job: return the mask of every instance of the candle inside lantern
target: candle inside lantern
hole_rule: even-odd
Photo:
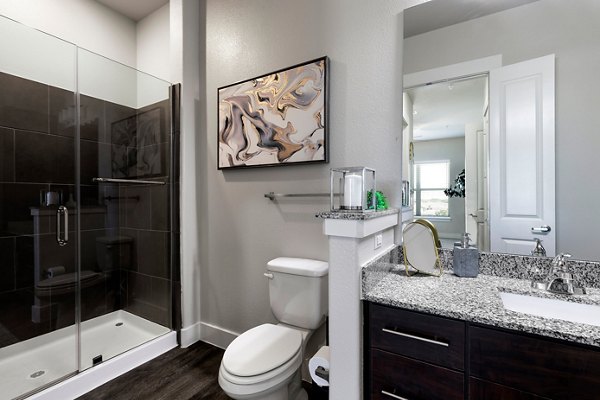
[[[356,174],[346,174],[344,178],[344,189],[343,204],[344,208],[351,209],[362,209],[362,175]]]

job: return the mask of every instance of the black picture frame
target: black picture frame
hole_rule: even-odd
[[[218,88],[217,95],[217,169],[221,170],[325,163],[329,163],[328,92],[328,75],[329,61],[327,56],[318,58]]]

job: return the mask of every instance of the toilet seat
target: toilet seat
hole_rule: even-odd
[[[264,324],[243,333],[231,343],[224,354],[219,373],[219,383],[226,392],[239,396],[254,395],[264,391],[271,390],[285,383],[296,373],[302,362],[302,334],[294,329],[272,324]],[[265,372],[250,374],[261,370]]]
[[[295,356],[302,346],[302,334],[298,331],[284,326],[269,324],[264,324],[248,330],[238,337],[227,347],[222,362],[223,366],[230,374],[240,377],[250,377],[264,374],[283,365]]]

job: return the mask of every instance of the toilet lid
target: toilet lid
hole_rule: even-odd
[[[263,324],[245,332],[234,340],[228,347],[224,354],[222,363],[224,367],[229,373],[239,376],[252,376],[262,374],[274,369],[282,365],[291,359],[300,349],[302,342],[302,334],[298,331],[281,326],[270,324]]]
[[[67,273],[39,281],[36,285],[35,290],[35,295],[39,297],[55,296],[74,293],[77,287],[77,272]],[[82,290],[88,288],[103,282],[103,275],[99,273],[83,270],[80,274],[79,286]]]

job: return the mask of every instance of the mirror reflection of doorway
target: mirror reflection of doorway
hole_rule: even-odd
[[[486,215],[487,201],[487,139],[488,75],[484,74],[407,88],[404,93],[404,115],[407,122],[404,132],[405,148],[413,147],[412,155],[405,154],[403,169],[403,179],[410,181],[412,214],[416,218],[425,218],[432,222],[438,230],[443,247],[450,247],[468,231],[481,250],[489,249]]]

